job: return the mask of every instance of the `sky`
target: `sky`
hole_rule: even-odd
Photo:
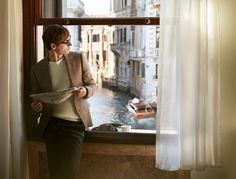
[[[109,13],[109,8],[110,8],[109,4],[110,0],[82,0],[82,1],[84,4],[84,6],[86,14],[90,15],[107,14]]]

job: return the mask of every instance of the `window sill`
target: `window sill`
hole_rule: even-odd
[[[115,132],[95,131],[87,131],[85,137],[84,141],[86,142],[101,143],[120,144],[136,144],[151,145],[155,145],[156,139],[156,137],[155,130],[143,130],[131,129],[131,131],[127,132]]]
[[[156,139],[156,131],[154,130],[142,130],[132,129],[128,132],[118,132],[98,131],[86,131],[84,141],[87,142],[98,143],[117,144],[130,144],[149,145],[155,145]],[[36,137],[34,137],[32,133],[28,136],[28,141],[33,142],[40,142],[44,141],[40,138]]]

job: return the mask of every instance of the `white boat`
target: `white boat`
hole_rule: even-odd
[[[150,104],[145,104],[144,100],[136,98],[132,99],[134,100],[129,100],[128,103],[127,107],[130,112],[134,115],[135,119],[154,118],[156,117],[156,112],[155,112]]]

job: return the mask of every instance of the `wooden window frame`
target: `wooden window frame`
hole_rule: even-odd
[[[36,27],[39,25],[57,24],[64,25],[128,25],[160,25],[160,21],[159,17],[125,17],[119,18],[115,17],[111,18],[42,18],[42,4],[41,0],[23,0],[23,51],[24,65],[23,63],[24,71],[24,106],[23,111],[28,140],[35,140],[31,135],[29,130],[31,127],[32,121],[31,117],[30,100],[29,96],[30,92],[30,70],[32,65],[36,63],[37,57],[37,46]],[[97,142],[108,143],[117,143],[140,144],[155,144],[155,134],[145,133],[128,133],[94,132],[87,132],[86,134],[85,141]]]

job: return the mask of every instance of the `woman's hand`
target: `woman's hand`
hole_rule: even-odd
[[[85,87],[79,87],[79,89],[75,91],[74,90],[74,95],[78,97],[84,97],[85,96],[87,91]]]
[[[33,102],[31,104],[32,109],[36,112],[41,112],[43,108],[42,102],[41,102],[37,100],[33,100]]]

